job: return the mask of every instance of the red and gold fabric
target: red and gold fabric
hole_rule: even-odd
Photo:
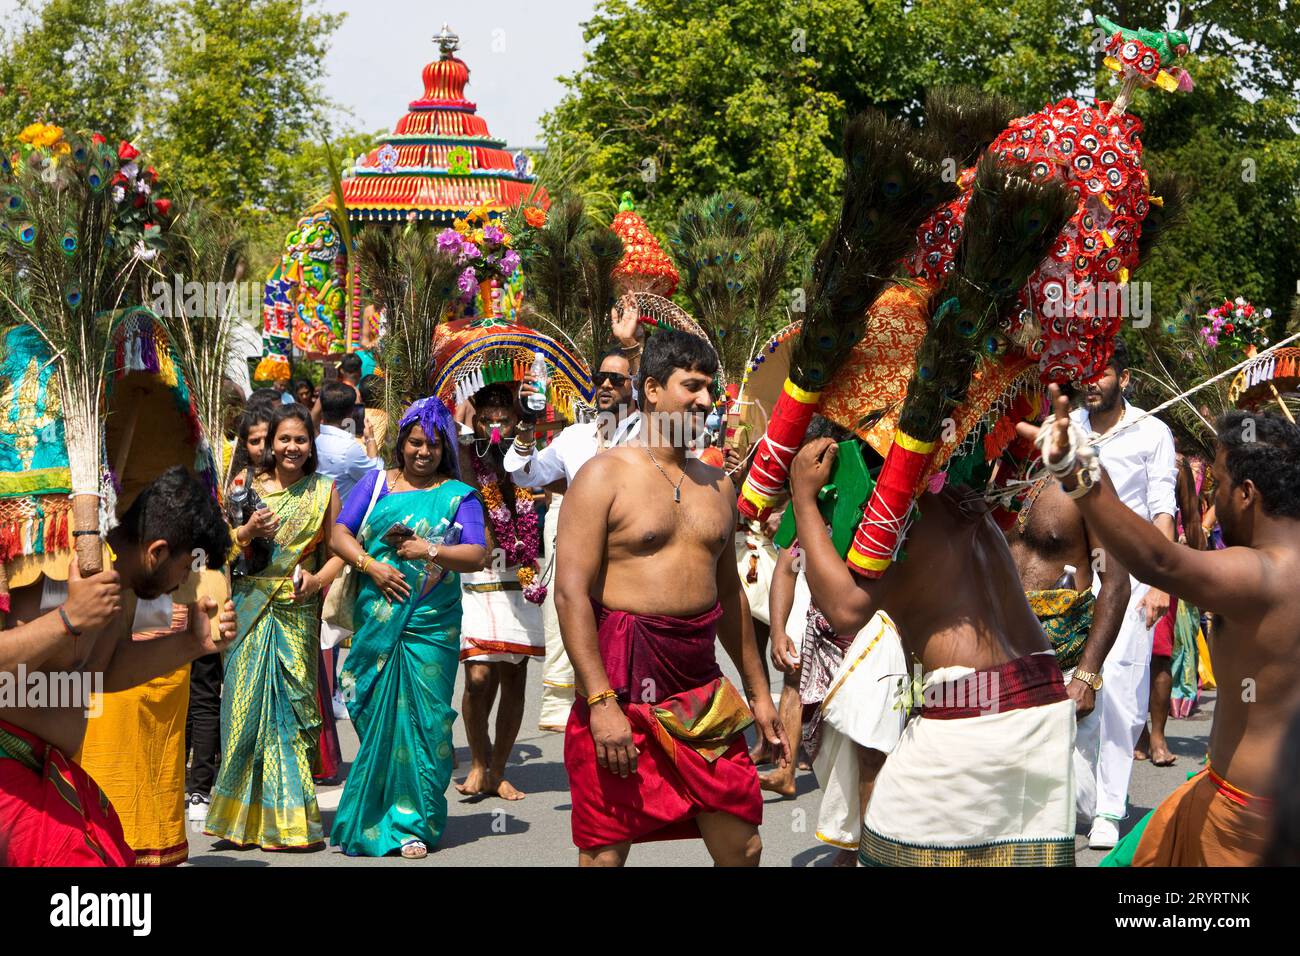
[[[0,719],[0,866],[79,867],[126,867],[134,864],[134,852],[126,841],[120,821],[108,797],[83,768],[65,754],[30,733]]]
[[[1183,867],[1190,866],[1251,866],[1258,863],[1271,829],[1271,802],[1237,788],[1209,767],[1177,789],[1156,808],[1147,823],[1132,861],[1133,866]]]

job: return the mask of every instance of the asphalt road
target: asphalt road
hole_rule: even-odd
[[[531,663],[524,723],[506,776],[527,795],[523,801],[509,802],[496,798],[465,798],[449,789],[450,816],[440,845],[423,861],[345,857],[336,847],[312,852],[264,852],[256,849],[242,850],[202,834],[200,823],[190,824],[190,865],[201,866],[573,866],[577,860],[570,833],[568,780],[562,762],[562,735],[537,730],[541,690],[541,667]],[[836,851],[813,837],[821,793],[811,772],[798,774],[796,796],[788,801],[765,793],[763,866],[828,866]],[[1212,692],[1190,720],[1170,720],[1168,734],[1177,765],[1158,769],[1148,761],[1135,764],[1130,790],[1131,811],[1121,826],[1121,835],[1182,782],[1204,756],[1213,708]],[[634,846],[628,865],[657,866],[709,866],[712,862],[700,841],[673,841]],[[327,833],[343,787],[320,787],[318,797]],[[1087,821],[1080,821],[1076,863],[1094,867],[1104,854],[1086,849]],[[358,743],[349,720],[338,723],[345,765],[355,756]],[[470,760],[462,723],[455,726],[456,750],[460,766],[453,779],[461,780]],[[463,677],[458,680],[455,701],[459,705]],[[735,682],[736,678],[727,661],[724,669]]]

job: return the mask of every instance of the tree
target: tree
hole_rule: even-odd
[[[288,213],[319,197],[313,183],[303,181],[296,159],[306,143],[318,143],[326,137],[328,104],[320,85],[329,38],[343,20],[341,15],[318,13],[315,3],[298,0],[183,0],[175,5],[175,20],[163,55],[168,86],[158,106],[159,158],[188,188],[205,191],[215,202],[231,210]]]
[[[161,75],[157,53],[165,34],[162,2],[155,0],[51,0],[43,4],[21,0],[17,16],[0,33],[0,140],[11,145],[24,126],[42,119],[70,129],[97,129],[107,134],[133,139],[144,127],[144,113],[158,89]]]

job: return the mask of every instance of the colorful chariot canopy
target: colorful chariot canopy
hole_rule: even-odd
[[[454,55],[460,39],[446,24],[435,38],[441,56],[423,67],[423,95],[409,104],[407,113],[397,121],[393,131],[344,173],[343,190],[351,221],[404,221],[412,215],[421,220],[446,221],[482,206],[497,216],[530,198],[535,205],[550,206],[545,190],[535,190],[531,159],[522,152],[511,154],[501,140],[494,139],[474,103],[465,99],[464,90],[469,80],[469,67]]]

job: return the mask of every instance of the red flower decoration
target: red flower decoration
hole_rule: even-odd
[[[125,187],[128,181],[124,174],[116,172],[110,181],[111,186],[121,186]]]
[[[134,195],[133,206],[136,208],[143,208],[147,202],[147,198],[143,193],[138,193]]]
[[[139,156],[139,150],[126,141],[122,141],[119,146],[118,153],[118,158],[124,163],[130,162]]]
[[[94,133],[91,136],[92,143],[96,145],[106,145],[106,138],[102,134]]]
[[[1235,331],[1235,327],[1233,323],[1227,323],[1223,326],[1223,330],[1229,334],[1231,334]]]
[[[165,217],[169,217],[171,210],[171,200],[164,198],[159,198],[154,201],[154,207],[160,216]]]

